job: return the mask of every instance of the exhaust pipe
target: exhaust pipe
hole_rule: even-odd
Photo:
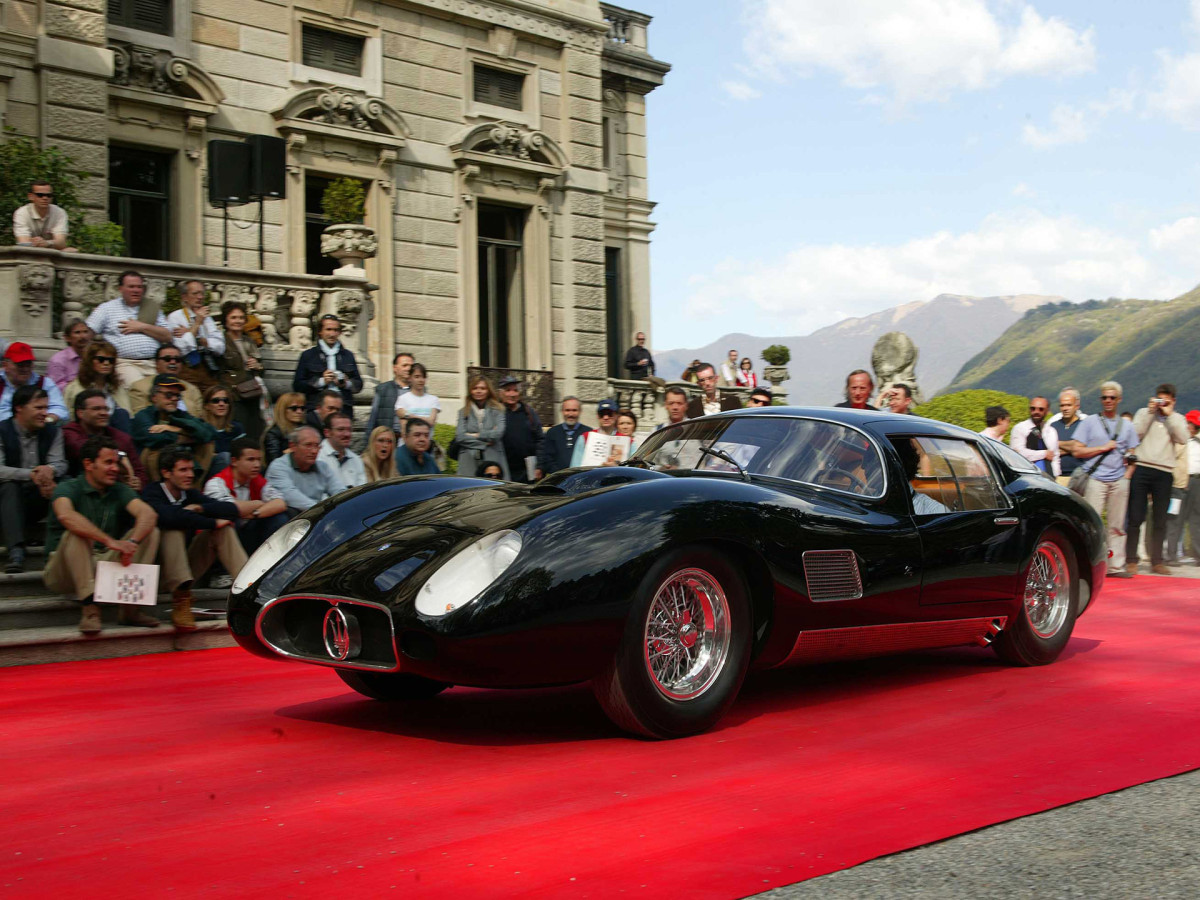
[[[996,636],[1002,631],[1005,621],[998,618],[993,620],[989,623],[987,631],[976,638],[976,642],[981,646],[986,647],[990,646],[993,642]]]

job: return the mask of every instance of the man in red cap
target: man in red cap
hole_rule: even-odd
[[[47,421],[53,424],[68,418],[68,413],[60,388],[46,376],[35,374],[34,369],[35,358],[31,345],[17,341],[8,345],[3,357],[3,388],[0,394],[0,420],[11,418],[13,414],[12,407],[13,393],[17,388],[27,384],[45,391],[49,400]]]

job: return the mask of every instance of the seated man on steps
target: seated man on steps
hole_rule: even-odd
[[[139,454],[130,436],[110,425],[111,414],[105,394],[101,390],[90,389],[79,392],[74,399],[74,409],[75,421],[63,425],[63,437],[69,476],[74,477],[81,472],[80,454],[85,441],[93,435],[102,434],[112,439],[118,450],[121,466],[120,481],[127,484],[139,494],[143,486],[149,480],[141,463]]]
[[[74,595],[83,606],[79,630],[86,635],[101,632],[100,608],[94,601],[95,565],[102,560],[120,561],[122,565],[154,562],[159,548],[159,533],[156,527],[157,514],[127,486],[118,482],[120,464],[117,449],[111,438],[96,434],[85,442],[81,453],[82,475],[59,484],[52,497],[52,512],[48,519],[45,547],[48,557],[42,578],[50,590]],[[161,623],[133,606],[121,606],[121,624],[157,627]]]
[[[148,475],[153,479],[159,478],[157,457],[161,451],[182,445],[191,451],[202,470],[206,469],[214,455],[215,427],[178,408],[183,386],[173,375],[157,375],[153,381],[150,406],[138,412],[133,421],[133,439],[141,454],[141,460]]]
[[[156,511],[161,536],[159,553],[163,586],[172,591],[172,621],[178,631],[194,631],[196,627],[192,609],[191,584],[206,573],[218,557],[230,576],[235,578],[248,559],[233,525],[241,516],[235,503],[219,501],[195,489],[195,461],[190,451],[182,446],[163,450],[157,460],[161,482],[149,484],[143,489],[142,498]]]
[[[0,450],[3,454],[3,463],[0,467],[0,518],[8,551],[8,562],[4,572],[11,574],[24,572],[26,533],[27,527],[37,524],[49,511],[49,499],[55,490],[56,482],[67,473],[67,465],[63,451],[63,437],[58,426],[47,421],[48,400],[46,391],[31,385],[23,385],[14,392],[12,399],[13,417],[0,422]]]
[[[261,475],[263,454],[256,441],[243,437],[233,440],[231,447],[231,461],[229,466],[208,480],[205,486],[205,494],[216,500],[234,503],[239,511],[240,517],[236,524],[240,540],[246,553],[251,555],[271,534],[288,521],[287,507],[282,494]]]

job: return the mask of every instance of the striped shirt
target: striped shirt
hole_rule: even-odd
[[[139,306],[129,306],[119,297],[98,305],[87,318],[87,324],[99,338],[111,343],[115,348],[119,357],[125,359],[154,359],[160,345],[160,341],[142,332],[122,334],[119,328],[121,322],[138,319],[140,311]],[[170,328],[168,322],[160,309],[154,324],[164,329]]]

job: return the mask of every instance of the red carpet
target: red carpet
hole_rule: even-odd
[[[1098,608],[1082,620],[1063,660],[1039,671],[1001,668],[988,651],[967,649],[759,675],[718,731],[682,742],[648,743],[615,734],[584,687],[525,692],[454,691],[403,715],[349,693],[328,670],[258,660],[236,649],[1,670],[0,757],[4,812],[0,825],[0,887],[14,897],[254,896],[375,897],[388,891],[425,896],[610,896],[627,894],[732,898],[786,884],[1007,819],[1200,767],[1200,582],[1141,578],[1109,585]]]

